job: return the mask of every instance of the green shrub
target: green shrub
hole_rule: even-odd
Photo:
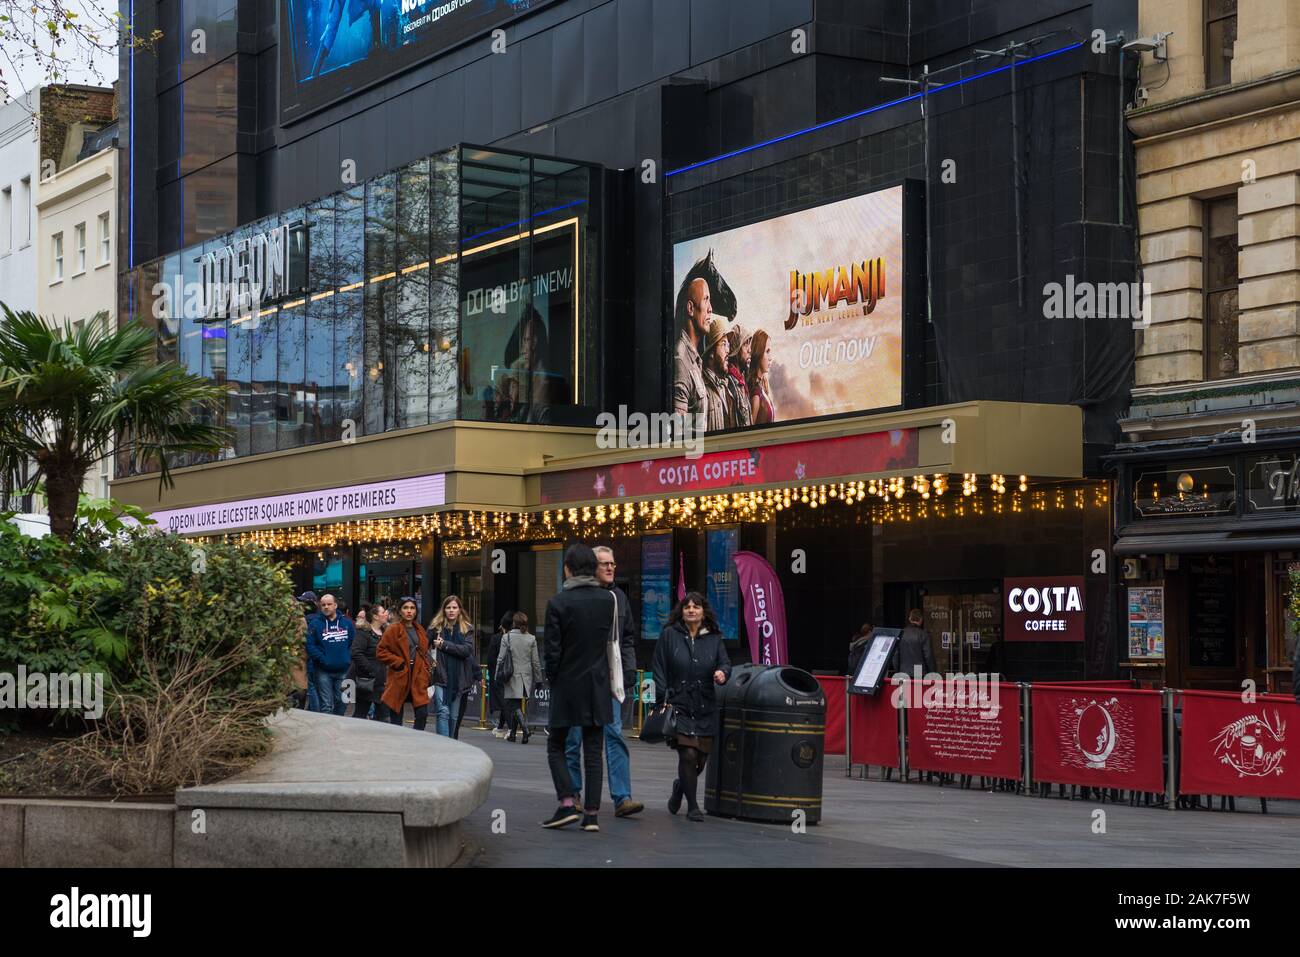
[[[21,664],[29,671],[54,672],[111,672],[115,662],[121,665],[126,645],[110,623],[119,606],[121,583],[104,571],[102,550],[90,539],[78,539],[69,545],[51,536],[35,540],[20,533],[10,522],[0,520],[0,672],[14,673]]]
[[[200,657],[222,664],[221,675],[213,687],[211,704],[220,707],[224,700],[257,701],[266,716],[284,703],[290,689],[290,667],[301,657],[297,626],[301,615],[286,571],[260,550],[223,543],[197,546],[169,535],[136,531],[106,551],[104,572],[122,585],[111,627],[125,639],[125,661],[113,666],[114,688],[124,694],[139,693],[159,681],[167,685],[178,663]],[[146,681],[142,665],[146,662],[158,672]]]

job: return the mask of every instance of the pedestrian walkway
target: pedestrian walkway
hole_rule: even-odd
[[[529,745],[510,744],[477,729],[462,729],[462,741],[484,749],[495,765],[489,800],[462,822],[470,850],[461,862],[473,867],[838,866],[1187,866],[1206,868],[1229,866],[1294,867],[1294,845],[1300,829],[1300,807],[1292,802],[1271,802],[1267,816],[1259,813],[1257,800],[1238,800],[1239,812],[1180,811],[1023,796],[927,785],[844,778],[844,758],[829,757],[825,776],[823,822],[798,835],[789,827],[708,817],[702,824],[669,815],[665,806],[675,772],[675,757],[669,749],[631,740],[633,796],[646,804],[646,811],[629,819],[616,819],[605,787],[598,835],[577,830],[545,831],[538,824],[553,811],[554,797],[545,758],[545,735],[539,733]],[[1095,808],[1106,810],[1106,833],[1093,833]],[[504,810],[505,834],[493,833],[493,813]]]

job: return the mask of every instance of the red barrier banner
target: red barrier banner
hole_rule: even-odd
[[[907,696],[907,742],[909,767],[921,770],[1016,779],[1022,776],[1020,738],[1020,690],[1014,683],[1000,683],[987,689],[988,701],[979,702],[973,693],[961,694],[960,683],[946,682],[911,682],[899,692]]]
[[[826,727],[824,741],[824,753],[828,755],[845,754],[846,728],[845,704],[846,692],[846,678],[842,676],[818,675],[816,677],[826,697]]]
[[[1086,687],[1092,689],[1105,689],[1124,690],[1137,688],[1136,682],[1131,680],[1090,680],[1050,682],[1034,681],[1033,687],[1061,688],[1066,687]]]
[[[1037,781],[1093,787],[1118,788],[1157,793],[1165,791],[1163,764],[1162,700],[1161,692],[1087,685],[1070,688],[1031,686],[1032,778]]]
[[[1285,798],[1300,798],[1300,767],[1290,755],[1287,737],[1300,713],[1300,708],[1291,696],[1259,695],[1253,703],[1242,702],[1239,694],[1184,691],[1181,734],[1180,793]]]
[[[850,764],[857,764],[896,768],[901,767],[898,724],[898,712],[891,700],[892,690],[885,682],[878,693],[872,696],[857,694],[850,695],[848,705]]]

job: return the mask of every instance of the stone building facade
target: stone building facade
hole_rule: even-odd
[[[1116,456],[1118,546],[1131,599],[1127,612],[1132,673],[1178,686],[1238,688],[1245,679],[1279,690],[1289,687],[1296,633],[1288,605],[1293,570],[1300,569],[1300,506],[1292,480],[1300,438],[1300,4],[1270,0],[1143,0],[1139,8],[1139,33],[1164,45],[1127,54],[1141,59],[1139,89],[1126,117],[1135,152],[1141,271],[1150,296],[1146,322],[1137,335],[1135,385]],[[1154,641],[1140,617],[1151,599],[1163,606]]]

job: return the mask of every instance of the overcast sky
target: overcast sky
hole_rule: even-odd
[[[83,45],[69,41],[60,49],[60,56],[66,58],[67,76],[61,81],[75,83],[108,86],[117,78],[116,54],[89,50]],[[12,41],[1,41],[0,60],[9,94],[15,96],[46,82],[44,66],[20,45]],[[65,0],[67,7],[87,22],[103,24],[116,8],[116,0]],[[18,23],[25,35],[31,32],[31,21],[24,22]],[[4,13],[23,5],[4,3]]]

